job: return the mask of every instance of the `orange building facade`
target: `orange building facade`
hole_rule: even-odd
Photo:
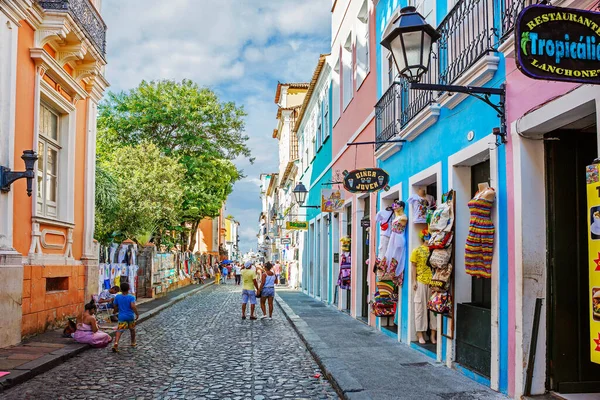
[[[97,289],[98,255],[93,237],[94,222],[95,151],[97,107],[109,82],[104,79],[106,26],[100,15],[100,0],[1,0],[0,5],[0,165],[16,171],[24,171],[24,164],[20,157],[25,150],[34,150],[38,154],[31,198],[27,195],[25,178],[14,182],[8,191],[0,192],[0,319],[5,327],[0,332],[0,347],[17,343],[25,336],[41,332],[80,312],[84,304]]]

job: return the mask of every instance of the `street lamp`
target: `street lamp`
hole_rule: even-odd
[[[276,219],[277,226],[281,228],[283,224],[284,218],[281,214],[279,214]]]
[[[300,182],[299,182],[292,192],[293,192],[296,201],[301,208],[315,208],[317,209],[321,207],[319,206],[304,206],[303,204],[305,203],[308,192],[308,191],[304,185]]]
[[[34,165],[38,158],[38,156],[36,152],[32,150],[25,150],[21,158],[23,159],[25,166],[25,171],[19,172],[11,171],[11,168],[0,166],[0,190],[3,192],[8,192],[12,183],[19,179],[26,178],[27,180],[27,195],[31,198],[33,182],[35,177]]]
[[[428,71],[431,57],[433,43],[442,37],[432,26],[428,24],[421,14],[417,12],[415,6],[401,8],[401,14],[394,24],[394,29],[381,41],[381,45],[390,51],[400,75],[410,83],[410,89],[467,94],[484,102],[494,109],[499,117],[501,126],[493,129],[493,133],[496,137],[496,146],[506,143],[505,85],[498,88],[491,88],[468,86],[446,85],[419,83],[423,75]],[[497,104],[489,99],[493,95],[497,95],[501,98]]]
[[[433,43],[438,40],[441,36],[432,26],[427,23],[423,16],[417,12],[415,6],[409,6],[401,9],[401,15],[394,23],[394,29],[382,40],[381,44],[390,51],[400,75],[404,76],[409,82],[419,82],[423,74],[427,72],[429,68],[431,52]]]

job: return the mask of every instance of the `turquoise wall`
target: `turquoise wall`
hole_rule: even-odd
[[[400,151],[384,161],[379,160],[379,166],[390,174],[390,186],[402,183],[404,202],[410,195],[409,178],[423,170],[441,161],[442,165],[442,191],[446,192],[451,189],[448,185],[448,157],[464,148],[489,135],[494,127],[498,127],[500,122],[496,112],[486,104],[474,98],[468,98],[451,110],[443,106],[437,122],[411,142],[405,143]],[[498,174],[499,180],[497,190],[500,194],[497,204],[499,220],[494,221],[501,235],[497,235],[499,262],[499,323],[500,335],[499,339],[500,353],[500,390],[506,393],[508,382],[507,356],[508,344],[508,270],[506,180],[506,157],[504,145],[498,148]],[[398,7],[406,5],[406,0],[379,0],[376,11],[376,21],[377,43],[381,42],[381,35],[393,13]],[[503,54],[496,54],[501,60],[495,75],[485,87],[498,87],[505,82],[505,66]],[[382,46],[377,45],[377,59],[378,99],[383,93]],[[408,319],[409,289],[406,284],[401,288],[402,306],[401,312],[403,320]],[[448,11],[446,1],[437,1],[436,18],[438,23],[442,22]],[[409,337],[407,324],[402,324],[401,340],[406,343]],[[475,132],[475,138],[471,141],[467,140],[467,131]],[[445,358],[445,347],[442,353]]]

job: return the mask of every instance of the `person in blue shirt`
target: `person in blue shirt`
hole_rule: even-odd
[[[222,268],[222,275],[221,273],[222,284],[226,284],[226,280],[229,273],[229,271],[226,265],[223,265]]]
[[[136,335],[135,328],[136,322],[139,317],[139,315],[135,301],[136,299],[133,295],[129,294],[130,286],[127,282],[120,285],[121,293],[116,296],[113,303],[118,314],[118,326],[114,344],[112,348],[112,352],[118,352],[118,344],[122,333],[129,329],[131,338],[131,346],[136,348]]]

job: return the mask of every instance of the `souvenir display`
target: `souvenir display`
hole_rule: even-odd
[[[351,287],[351,255],[350,251],[351,247],[351,238],[348,236],[340,239],[342,251],[343,251],[340,257],[340,270],[338,278],[337,284],[340,289],[349,290]]]
[[[429,211],[435,209],[435,198],[427,193],[424,189],[419,189],[417,193],[410,197],[407,201],[411,205],[413,213],[413,223],[427,223],[427,216]]]
[[[401,201],[393,203],[392,208],[394,212],[394,219],[391,226],[391,235],[388,247],[386,252],[380,263],[379,267],[382,271],[383,276],[392,278],[397,285],[401,286],[403,282],[405,265],[406,243],[406,237],[405,232],[408,219],[404,212],[405,208],[405,203]]]
[[[137,287],[138,279],[137,275],[139,267],[136,264],[136,259],[137,245],[131,241],[126,241],[121,245],[113,244],[109,247],[105,247],[101,248],[99,258],[100,262],[98,266],[98,294],[103,290],[107,290],[114,286],[119,286],[123,283],[130,283],[130,292],[135,295],[137,291]]]
[[[377,255],[380,259],[385,256],[390,239],[391,233],[391,224],[394,214],[392,209],[389,207],[378,212],[376,216],[376,223],[378,223],[380,228],[379,241],[378,253]]]
[[[486,184],[480,184],[480,189],[475,196],[468,204],[471,214],[469,228],[465,249],[465,265],[466,273],[473,276],[484,278],[491,278],[491,272],[494,244],[495,227],[491,217],[491,213],[495,198],[495,190]]]
[[[430,250],[427,244],[429,237],[428,229],[424,229],[418,234],[422,244],[411,252],[410,260],[412,272],[414,297],[413,296],[415,331],[416,329],[418,341],[422,344],[426,343],[424,335],[428,328],[432,331],[430,338],[432,343],[435,343],[436,337],[437,322],[434,314],[428,310],[428,302],[431,296],[431,291],[429,285],[431,284],[432,272],[427,262],[430,258]]]
[[[431,311],[435,313],[452,313],[451,293],[452,263],[452,252],[454,229],[454,191],[451,191],[443,197],[442,202],[431,215],[429,223],[429,230],[430,236],[426,243],[431,252],[427,261],[427,265],[431,268],[431,273],[428,284],[429,290],[429,294],[426,307]],[[437,328],[430,328],[433,330]]]

